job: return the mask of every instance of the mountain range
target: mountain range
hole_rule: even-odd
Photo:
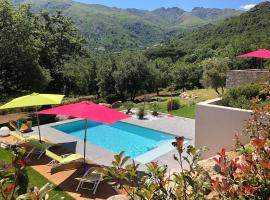
[[[180,8],[175,7],[169,8],[160,8],[152,11],[135,9],[123,9],[93,4],[86,4],[77,2],[70,0],[13,0],[14,5],[31,4],[33,12],[45,11],[52,12],[59,10],[64,14],[72,18],[78,28],[87,40],[87,43],[90,48],[102,50],[119,50],[127,48],[143,48],[157,44],[158,44],[171,37],[196,28],[209,24],[216,24],[229,17],[238,15],[242,13],[242,11],[231,9],[222,9],[195,7],[192,11],[188,12]]]
[[[170,42],[167,43],[160,47],[149,48],[148,51],[153,51],[152,48],[156,51],[160,48],[164,53],[164,48],[174,48],[181,52],[185,52],[185,55],[182,60],[188,62],[195,63],[199,63],[207,58],[215,56],[218,57],[228,57],[232,61],[230,68],[243,69],[252,68],[256,66],[256,62],[260,61],[264,62],[264,60],[252,59],[246,63],[247,59],[239,59],[237,56],[241,54],[259,49],[270,49],[270,2],[266,1],[259,4],[247,12],[242,13],[241,15],[229,18],[216,25],[207,25],[182,36],[172,37]],[[266,64],[267,66],[267,61],[265,59]]]

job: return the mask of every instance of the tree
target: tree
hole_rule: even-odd
[[[116,62],[114,57],[112,56],[100,56],[97,60],[97,81],[98,89],[100,96],[110,103],[115,101],[119,98],[119,94],[117,92],[115,88],[115,81],[113,75],[116,69]]]
[[[149,87],[147,88],[153,88],[156,92],[158,96],[159,94],[159,89],[167,87],[172,82],[171,63],[167,59],[160,59],[160,58],[153,61],[149,61],[147,64],[149,70],[150,76],[147,80]]]
[[[50,14],[46,13],[36,14],[30,13],[30,5],[23,5],[18,8],[13,7],[7,0],[0,0],[0,74],[1,78],[0,83],[0,91],[3,97],[5,93],[7,96],[15,92],[26,92],[33,91],[41,92],[45,90],[59,92],[63,92],[64,86],[63,68],[65,63],[76,57],[84,54],[84,50],[82,46],[83,40],[70,18],[62,15],[60,11],[55,14]]]
[[[129,52],[125,52],[127,53],[122,54],[117,63],[117,70],[113,73],[113,77],[115,81],[115,88],[118,93],[121,94],[121,97],[126,98],[128,94],[130,98],[133,101],[134,99],[140,90],[141,91],[145,89],[145,84],[149,75],[149,71],[147,68],[146,64],[146,60],[144,56],[140,54],[136,54]]]
[[[216,58],[210,58],[205,60],[201,63],[203,67],[203,81],[206,86],[210,86],[211,87],[216,91],[218,95],[220,95],[224,93],[224,88],[226,84],[226,75],[228,68],[229,62],[228,58],[220,58],[214,57]],[[219,89],[221,89],[221,93],[220,94]]]
[[[86,58],[78,57],[74,59],[73,59],[65,64],[64,63],[63,71],[64,93],[67,95],[73,94],[74,95],[83,95],[94,94],[94,95],[98,94],[97,79],[96,69],[96,65],[95,61],[91,58]]]
[[[63,92],[64,88],[63,67],[64,63],[77,56],[84,55],[85,52],[82,46],[84,44],[84,40],[75,26],[70,17],[65,16],[59,11],[55,12],[57,13],[51,14],[44,12],[40,13],[36,18],[36,23],[38,28],[40,32],[40,40],[42,44],[42,48],[40,50],[40,57],[39,61],[40,65],[49,70],[52,77],[52,80],[49,85],[48,90],[55,92]]]
[[[159,58],[169,58],[174,62],[180,58],[185,55],[185,52],[177,48],[168,46],[158,46],[160,47],[149,48],[149,49],[145,51],[145,56],[149,59],[154,59],[152,60]]]
[[[50,79],[49,72],[39,64],[39,55],[38,51],[41,47],[41,44],[37,34],[38,34],[34,21],[35,19],[33,15],[30,11],[30,6],[24,5],[16,9],[7,1],[3,0],[0,0],[0,71],[1,78],[0,83],[0,88],[1,94],[10,94],[20,91],[30,91],[28,90],[42,91],[48,83]]]
[[[173,82],[175,86],[179,89],[192,89],[195,87],[201,88],[202,70],[202,69],[200,66],[192,64],[189,64],[183,63],[179,61],[174,65],[173,76]]]

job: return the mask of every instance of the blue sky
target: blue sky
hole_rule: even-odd
[[[244,9],[248,10],[251,7],[260,2],[262,2],[265,0],[75,0],[81,2],[93,4],[100,4],[109,6],[113,7],[126,8],[136,8],[141,9],[152,10],[161,7],[174,7],[174,6],[182,8],[188,11],[197,6],[201,7],[216,8],[227,8]]]

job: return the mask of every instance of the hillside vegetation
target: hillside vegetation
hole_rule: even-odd
[[[220,9],[211,9],[197,8],[191,12],[187,12],[179,8],[162,8],[151,11],[132,9],[124,9],[112,8],[100,5],[92,5],[75,2],[71,0],[13,0],[16,5],[28,3],[32,5],[32,11],[37,12],[44,10],[51,12],[58,10],[62,11],[65,15],[70,16],[87,40],[88,47],[101,50],[119,50],[129,48],[142,48],[158,44],[172,36],[200,26],[222,20],[227,17],[238,15],[240,11],[229,9],[224,10]]]
[[[199,62],[207,58],[217,56],[229,57],[231,60],[231,68],[246,68],[250,67],[252,68],[260,66],[258,62],[261,62],[257,59],[240,59],[235,57],[241,54],[262,48],[270,49],[270,2],[264,2],[255,7],[248,12],[243,13],[239,16],[229,18],[225,20],[217,25],[209,25],[205,26],[199,30],[193,32],[185,35],[186,36],[172,39],[170,45],[178,49],[185,51],[186,55],[183,59],[184,61],[193,62]]]
[[[0,33],[0,72],[2,77],[0,87],[2,102],[12,97],[31,92],[63,93],[67,96],[94,95],[101,101],[110,103],[120,100],[133,100],[139,95],[155,92],[159,96],[159,91],[165,88],[169,90],[190,90],[209,86],[215,89],[219,95],[223,95],[226,77],[226,70],[231,69],[238,69],[254,67],[269,67],[269,61],[262,61],[262,66],[259,59],[241,59],[235,57],[242,53],[260,48],[270,48],[269,34],[270,24],[270,2],[265,2],[257,6],[250,11],[224,21],[216,25],[208,25],[189,34],[184,34],[180,37],[172,39],[168,44],[144,50],[135,49],[101,54],[90,50],[85,44],[85,39],[70,18],[59,12],[53,13],[31,13],[30,11],[36,9],[27,6],[15,7],[4,0],[0,0],[0,22],[3,26]],[[140,15],[147,11],[132,10],[128,9],[122,12],[132,12]],[[107,10],[107,7],[95,5],[101,10]],[[109,41],[112,36],[110,32],[105,38]],[[173,22],[174,14],[166,19]],[[163,13],[164,9],[160,9],[159,14]],[[49,4],[47,6],[53,6],[56,4]],[[205,19],[210,17],[202,15]],[[116,32],[121,34],[121,30]],[[134,26],[130,27],[134,30]]]

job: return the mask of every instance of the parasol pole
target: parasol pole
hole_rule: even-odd
[[[39,142],[42,143],[41,139],[40,126],[39,117],[37,111],[38,113],[37,107],[38,106],[35,107],[36,111],[36,116],[38,128],[39,138]]]
[[[85,168],[86,160],[86,147],[87,133],[87,120],[85,120],[85,125],[84,123],[85,129],[84,142],[84,166]]]

